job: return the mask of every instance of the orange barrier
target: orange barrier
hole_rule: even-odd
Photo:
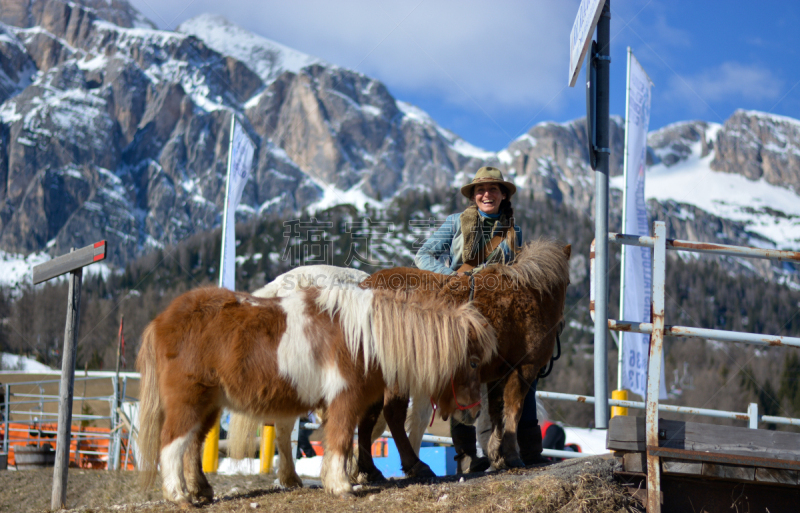
[[[69,451],[70,459],[70,467],[89,469],[106,469],[111,438],[109,428],[90,427],[82,427],[73,425]],[[55,450],[56,446],[56,423],[38,423],[35,427],[30,424],[15,423],[9,422],[9,444],[8,465],[15,465],[15,452],[13,447],[32,444],[40,446],[49,443]],[[120,468],[126,470],[135,470],[133,454],[129,457],[128,464],[124,465],[128,441],[124,436],[121,441],[120,460]],[[5,440],[5,424],[0,422],[0,440]],[[89,438],[78,440],[76,437],[78,433],[89,435]],[[85,452],[96,452],[102,454],[85,454]]]
[[[371,451],[373,457],[384,457],[388,456],[388,438],[378,438],[372,445]],[[318,441],[311,441],[312,448],[313,448],[317,456],[322,456],[324,453],[322,442]]]

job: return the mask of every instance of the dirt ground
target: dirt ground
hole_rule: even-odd
[[[457,511],[480,512],[631,512],[642,511],[641,505],[612,480],[614,460],[607,457],[591,457],[566,461],[548,466],[489,473],[463,478],[451,476],[428,481],[393,480],[381,485],[356,487],[355,498],[343,499],[326,494],[315,481],[307,481],[304,489],[284,490],[275,485],[275,474],[226,476],[212,474],[210,481],[215,490],[215,501],[198,509],[210,513],[225,513],[263,511],[288,512],[293,511],[335,513],[359,511],[380,512],[444,512]],[[145,492],[138,487],[136,472],[113,472],[70,469],[67,503],[70,512],[178,512],[179,508],[162,500],[160,489],[156,488]],[[52,468],[26,471],[0,471],[0,512],[26,513],[47,511],[49,507],[53,473]]]

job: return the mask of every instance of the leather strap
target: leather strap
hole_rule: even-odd
[[[508,231],[508,227],[505,227],[486,244],[482,246],[475,256],[471,259],[463,263],[456,272],[466,272],[470,271],[479,265],[483,263],[500,244],[505,238]]]

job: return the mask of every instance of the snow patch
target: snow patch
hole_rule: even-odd
[[[671,200],[692,205],[717,216],[744,223],[746,229],[774,242],[780,248],[796,250],[800,249],[800,197],[791,190],[767,183],[763,178],[757,181],[750,180],[741,175],[714,171],[709,167],[715,152],[700,158],[701,142],[692,144],[692,151],[688,158],[669,167],[659,164],[648,168],[645,183],[645,198],[661,201]],[[611,186],[620,189],[624,186],[621,175],[610,180]]]
[[[233,57],[247,66],[267,84],[271,83],[277,76],[286,71],[297,73],[304,67],[314,64],[326,64],[320,59],[303,53],[266,38],[257,35],[231,22],[221,15],[202,14],[181,24],[176,30],[182,33],[192,35],[200,39],[209,47],[221,54]]]

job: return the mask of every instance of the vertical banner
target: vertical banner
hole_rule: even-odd
[[[652,83],[644,70],[629,50],[628,71],[628,98],[625,135],[626,139],[624,193],[623,234],[649,235],[644,190],[647,140],[650,112]],[[652,259],[650,248],[623,245],[621,300],[622,320],[638,322],[651,322]],[[650,335],[634,333],[620,333],[622,348],[622,387],[642,396],[646,396],[649,346]],[[659,399],[667,399],[663,363],[661,369],[661,385]]]
[[[220,287],[224,287],[235,291],[235,258],[236,254],[235,237],[235,212],[241,199],[242,193],[249,176],[254,154],[254,145],[240,125],[236,123],[236,118],[234,114],[232,118],[225,200],[224,204],[222,234],[222,248],[220,268]]]

